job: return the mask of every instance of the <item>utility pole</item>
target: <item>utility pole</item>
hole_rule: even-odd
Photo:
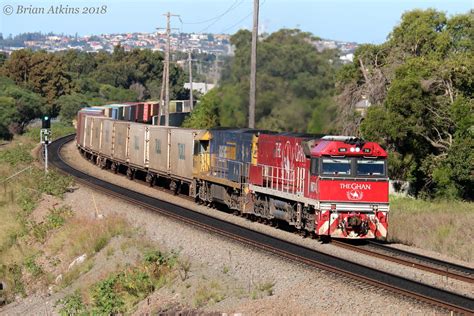
[[[214,84],[217,85],[219,77],[218,64],[218,55],[216,55],[216,58],[214,62],[213,73],[214,80]]]
[[[252,35],[251,58],[251,64],[250,85],[249,108],[249,125],[248,123],[249,128],[255,128],[255,116],[256,94],[256,65],[257,51],[258,29],[259,2],[259,0],[254,0],[253,25]]]
[[[190,92],[190,99],[189,97],[190,103],[190,107],[191,113],[193,110],[193,88],[192,69],[192,61],[191,50],[189,50],[188,53],[188,60],[189,74]]]
[[[161,117],[164,113],[164,101],[163,99],[165,86],[166,76],[166,63],[163,64],[162,77],[162,83],[160,97],[158,123],[157,125],[161,125]]]
[[[164,87],[165,93],[164,104],[165,126],[169,126],[169,86],[170,52],[170,38],[171,32],[170,21],[171,17],[180,17],[177,15],[168,12],[163,14],[167,19],[166,33],[167,37],[167,41],[165,53],[164,78]],[[162,98],[160,97],[160,103]],[[163,85],[162,88],[163,91]]]

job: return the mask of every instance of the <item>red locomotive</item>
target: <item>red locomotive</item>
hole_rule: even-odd
[[[132,178],[139,173],[152,185],[160,178],[164,178],[171,188],[178,193],[187,194],[202,202],[224,204],[239,213],[247,214],[270,221],[284,221],[304,233],[309,233],[322,237],[359,239],[382,238],[387,235],[389,205],[388,200],[387,154],[378,144],[351,137],[341,136],[320,136],[285,133],[276,133],[244,129],[223,129],[197,130],[150,125],[118,120],[100,115],[101,107],[94,110],[82,110],[78,116],[77,146],[82,153],[102,167],[114,170],[126,168],[128,177]]]
[[[387,232],[388,198],[388,180],[386,166],[387,153],[377,144],[350,137],[338,136],[326,136],[319,138],[304,136],[267,135],[263,134],[258,137],[258,150],[255,161],[250,165],[250,179],[249,190],[252,194],[255,207],[265,216],[270,215],[286,221],[298,229],[314,232],[319,236],[329,236],[335,238],[363,238],[386,237]]]

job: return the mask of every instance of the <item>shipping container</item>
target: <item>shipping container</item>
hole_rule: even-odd
[[[124,105],[122,104],[109,104],[107,106],[109,110],[109,117],[116,120],[122,120],[123,118],[123,113],[122,109]]]
[[[193,177],[194,144],[196,135],[204,131],[200,130],[176,128],[177,129],[171,129],[170,146],[170,174],[187,181],[191,181]]]
[[[183,123],[186,118],[187,117],[191,114],[189,113],[170,113],[169,116],[169,126],[173,126],[178,127],[182,126]],[[160,125],[163,126],[165,125],[165,115],[162,115],[160,118]]]
[[[129,163],[136,166],[143,168],[145,165],[145,146],[148,140],[145,137],[147,133],[147,125],[143,124],[136,123],[130,124],[129,133],[129,146],[128,153]]]
[[[168,127],[155,126],[151,125],[152,126],[148,126],[148,149],[145,153],[145,159],[147,163],[150,170],[158,173],[167,175],[169,172],[169,154],[170,132],[172,128]]]
[[[151,105],[151,111],[150,115],[152,116],[159,115],[160,113],[160,109],[161,107],[159,101],[150,101]]]
[[[135,122],[136,115],[137,109],[137,104],[125,104],[123,110],[124,108],[124,116],[123,120],[133,122]]]
[[[148,124],[152,123],[152,116],[156,114],[153,113],[158,113],[158,102],[145,102],[143,106],[143,117],[142,119],[144,123],[148,123]]]
[[[145,104],[143,103],[137,103],[136,106],[136,111],[134,120],[135,122],[139,122],[141,123],[145,122],[144,119],[144,108]]]
[[[101,146],[102,123],[102,122],[104,118],[105,117],[92,117],[91,120],[91,128],[92,132],[91,136],[90,149],[96,152],[100,152]]]
[[[169,113],[186,113],[190,112],[190,101],[188,100],[171,100],[169,104]]]
[[[110,157],[112,156],[113,150],[113,144],[114,120],[110,119],[104,119],[102,123],[101,145],[101,148],[100,153],[105,156]]]
[[[88,116],[103,116],[103,109],[98,109],[84,108],[79,111],[77,115],[76,132],[76,141],[79,145],[84,146],[85,146],[85,135],[84,131],[85,123],[85,117]]]
[[[121,161],[126,163],[128,156],[128,151],[129,129],[130,123],[123,121],[114,121],[114,129],[113,158]]]

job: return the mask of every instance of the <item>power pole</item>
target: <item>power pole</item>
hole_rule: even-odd
[[[190,92],[190,99],[189,97],[190,103],[190,107],[191,113],[193,110],[193,88],[192,69],[192,61],[191,50],[189,50],[188,53],[188,60],[189,74]]]
[[[218,55],[216,55],[216,58],[214,62],[213,76],[214,78],[214,84],[217,85],[219,77],[218,64]]]
[[[165,93],[164,107],[165,121],[165,126],[169,126],[169,86],[170,52],[170,37],[171,33],[170,20],[172,16],[177,17],[180,15],[176,15],[169,12],[168,12],[164,14],[163,14],[167,19],[166,33],[167,35],[167,41],[165,53],[165,65],[164,69],[165,73],[164,77],[165,89],[164,87]]]
[[[252,36],[251,59],[250,89],[249,104],[249,128],[255,128],[255,115],[256,93],[256,65],[257,51],[258,29],[259,2],[259,0],[254,0],[253,25]]]
[[[164,94],[166,77],[166,63],[163,64],[162,77],[162,83],[160,96],[159,115],[158,120],[158,124],[156,125],[161,125],[161,117],[164,113],[164,102],[163,98]]]

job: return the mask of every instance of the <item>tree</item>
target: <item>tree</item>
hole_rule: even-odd
[[[318,39],[308,33],[297,30],[284,29],[270,35],[259,42],[257,62],[257,89],[256,124],[258,128],[282,131],[298,131],[305,132],[310,128],[316,131],[329,131],[335,116],[335,110],[326,111],[326,107],[330,107],[334,103],[332,97],[334,90],[334,76],[337,58],[335,51],[317,52],[312,42]],[[222,82],[216,93],[220,100],[218,104],[219,120],[218,124],[222,126],[243,127],[247,126],[247,119],[249,96],[249,78],[251,33],[245,30],[241,30],[231,37],[231,41],[235,48],[235,55],[225,67],[222,74]]]
[[[474,181],[472,149],[474,145],[474,132],[473,101],[474,81],[471,76],[474,71],[474,55],[472,51],[473,27],[473,15],[460,15],[447,19],[444,13],[430,10],[416,10],[403,14],[401,24],[395,27],[387,42],[380,45],[363,45],[356,51],[353,63],[342,68],[338,75],[339,107],[343,119],[342,123],[354,129],[358,129],[360,120],[355,119],[353,106],[363,96],[369,99],[372,104],[360,126],[360,131],[365,138],[380,142],[389,149],[389,165],[391,177],[411,181],[417,195],[427,197],[436,197],[473,199],[472,192]]]
[[[22,133],[27,124],[32,120],[40,116],[44,107],[44,100],[36,94],[32,92],[15,85],[13,81],[3,77],[0,77],[0,94],[1,100],[0,107],[1,129],[0,133],[2,138],[9,138],[16,133]]]
[[[73,93],[74,94],[61,96],[57,101],[57,105],[60,109],[59,116],[60,114],[61,121],[68,122],[66,123],[71,123],[73,119],[77,116],[77,112],[81,109],[90,105],[88,101],[87,97],[81,94]]]
[[[14,52],[4,65],[3,72],[10,78],[23,87],[28,88],[46,98],[49,104],[54,104],[55,99],[60,96],[69,93],[72,87],[71,78],[65,71],[64,66],[60,58],[53,54],[48,53],[44,51],[34,52],[27,50],[19,50]],[[53,114],[58,112],[52,105],[49,110]]]
[[[183,124],[183,127],[195,128],[200,129],[207,129],[219,126],[218,125],[219,119],[219,115],[218,111],[219,107],[219,98],[217,94],[217,89],[213,89],[203,96],[193,111],[191,116],[188,117]]]

